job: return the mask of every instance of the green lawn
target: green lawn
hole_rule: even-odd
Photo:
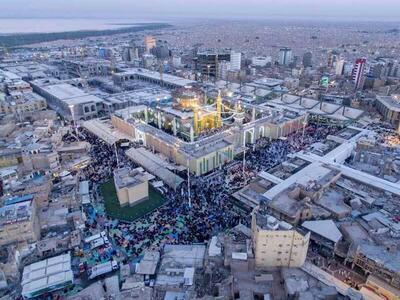
[[[136,205],[132,206],[127,206],[121,207],[117,197],[113,179],[107,182],[101,185],[101,192],[105,202],[105,208],[107,215],[113,218],[122,220],[127,221],[133,221],[141,217],[159,207],[165,202],[165,200],[162,195],[158,192],[149,184],[149,199],[146,200]]]

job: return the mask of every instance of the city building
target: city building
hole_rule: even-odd
[[[339,53],[335,50],[330,50],[328,51],[327,66],[331,68],[332,68],[337,60],[338,58]]]
[[[155,37],[151,36],[146,36],[144,40],[144,42],[146,53],[148,53],[149,54],[152,49],[156,47],[157,43]]]
[[[344,71],[345,64],[345,60],[344,59],[340,59],[336,61],[335,72],[335,74],[339,76],[343,75]]]
[[[47,109],[47,104],[45,99],[37,94],[32,92],[33,93],[24,93],[18,97],[10,98],[4,97],[2,100],[0,95],[0,114],[12,114],[17,116],[24,115],[24,113],[35,112]]]
[[[103,107],[103,103],[102,99],[96,96],[88,94],[84,91],[72,85],[53,79],[39,79],[31,82],[31,83],[35,92],[45,98],[49,107],[54,110],[65,119],[70,121],[87,120],[97,116]]]
[[[146,174],[137,169],[131,170],[127,168],[123,168],[114,171],[114,182],[117,194],[118,199],[121,206],[130,205],[134,205],[140,202],[145,200],[149,198],[149,193],[148,178]]]
[[[67,73],[75,77],[82,78],[80,79],[86,80],[92,77],[101,76],[106,76],[111,74],[112,68],[110,61],[103,59],[85,58],[84,60],[64,59],[62,63]]]
[[[188,86],[194,85],[196,82],[192,80],[168,74],[164,74],[146,69],[140,68],[131,68],[133,69],[128,69],[123,72],[116,73],[113,75],[113,79],[116,85],[127,86],[131,82],[138,81],[142,81],[147,83],[156,85],[170,89],[181,88]]]
[[[211,77],[216,78],[219,72],[220,64],[223,61],[231,62],[231,50],[206,50],[204,51],[199,51],[195,59],[195,69],[200,72],[202,76],[208,79]],[[237,54],[236,59],[236,64],[237,64],[239,56]]]
[[[272,63],[272,59],[269,55],[268,57],[256,56],[257,57],[252,57],[251,62],[254,67],[263,67],[267,66],[267,65]]]
[[[354,66],[353,65],[352,76],[352,80],[354,84],[355,89],[358,90],[363,88],[364,87],[366,68],[366,59],[360,58],[361,59],[357,59]]]
[[[385,121],[389,122],[394,125],[397,131],[400,132],[400,95],[385,96],[381,96],[377,95],[375,105],[378,111],[382,114]]]
[[[239,70],[241,69],[242,53],[238,52],[236,52],[232,50],[230,54],[230,69],[233,70]]]
[[[166,59],[170,57],[170,51],[167,43],[165,42],[163,43],[161,43],[154,47],[151,51],[154,56],[161,60]]]
[[[40,237],[40,228],[36,209],[36,205],[32,195],[25,195],[21,196],[18,196],[6,199],[3,206],[0,209],[0,246],[6,245],[14,243],[31,242],[31,243],[37,241]]]
[[[307,68],[308,67],[312,67],[312,53],[310,52],[306,52],[305,54],[304,52],[303,58],[303,62],[302,60],[303,66],[303,67]]]
[[[175,68],[179,68],[182,67],[182,58],[179,56],[174,55],[172,58],[172,64]]]
[[[68,253],[54,257],[25,266],[23,271],[21,283],[22,287],[22,296],[28,299],[35,298],[44,294],[47,293],[65,288],[73,284],[74,280],[74,276],[71,267],[71,255],[69,251]]]
[[[279,49],[279,64],[283,66],[289,66],[293,61],[293,54],[292,49],[286,47]]]
[[[307,254],[310,238],[310,234],[303,235],[299,232],[291,225],[283,221],[281,221],[270,215],[266,214],[265,207],[261,206],[254,211],[252,215],[252,223],[251,227],[252,235],[252,242],[255,260],[255,264],[256,268],[279,267],[300,267],[304,264]]]

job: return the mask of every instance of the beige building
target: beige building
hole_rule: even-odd
[[[293,228],[290,224],[278,220],[272,216],[266,214],[263,209],[258,208],[253,212],[252,219],[252,242],[256,268],[281,267],[299,267],[304,264],[307,254],[310,237],[309,233],[304,236]]]
[[[400,131],[400,95],[394,95],[390,96],[377,96],[375,105],[376,105],[377,110],[383,115],[385,121],[392,123],[396,128],[399,133]]]
[[[6,201],[4,206],[0,208],[0,246],[6,245],[14,243],[29,242],[31,243],[36,241],[40,236],[40,231],[39,224],[36,212],[36,206],[32,196],[22,196],[10,198]]]
[[[9,114],[19,114],[29,112],[34,112],[44,110],[47,108],[47,103],[45,99],[37,94],[33,93],[20,94],[22,95],[18,98],[14,98],[11,100],[0,100],[0,113]]]
[[[118,199],[121,206],[129,205],[133,205],[147,199],[149,195],[148,176],[142,172],[137,169],[131,170],[127,168],[125,168],[114,171],[114,180],[115,186],[117,193]]]
[[[42,170],[49,171],[54,173],[59,171],[60,169],[59,157],[58,152],[54,151],[29,150],[29,151],[23,153],[22,160],[23,158],[23,164],[26,170],[33,171],[40,171]]]
[[[373,290],[375,294],[381,296],[385,299],[392,300],[396,300],[400,299],[400,290],[395,288],[382,280],[372,275],[369,275],[367,279],[366,286],[369,290]]]
[[[164,155],[177,164],[185,167],[189,166],[190,171],[198,176],[205,174],[231,161],[234,156],[234,145],[226,139],[224,133],[220,133],[213,136],[204,141],[189,143],[184,142],[178,138],[150,125],[141,123],[130,123],[129,120],[125,120],[121,117],[114,115],[112,118],[112,123],[114,127],[126,134],[133,137],[136,141],[141,143],[146,147]]]
[[[156,47],[156,41],[155,37],[151,36],[146,36],[144,40],[145,50],[146,48],[146,53],[150,53],[150,50]]]

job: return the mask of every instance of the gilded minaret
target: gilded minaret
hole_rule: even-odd
[[[216,102],[216,108],[217,112],[216,119],[216,127],[218,128],[222,127],[222,100],[221,93],[219,90]]]

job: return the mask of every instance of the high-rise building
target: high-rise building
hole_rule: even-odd
[[[281,48],[279,52],[279,63],[280,65],[289,66],[292,62],[293,58],[293,54],[291,49],[286,47],[282,48]]]
[[[266,214],[260,209],[256,209],[252,215],[252,226],[251,224],[253,250],[255,258],[255,264],[256,268],[280,267],[300,267],[304,264],[307,254],[310,237],[310,233],[303,235],[294,228],[291,224],[278,220],[274,217]]]
[[[312,53],[310,52],[306,52],[303,56],[303,65],[305,68],[310,67],[312,67]]]
[[[338,58],[339,53],[337,51],[333,50],[329,50],[328,53],[327,63],[328,67],[333,67]]]
[[[363,88],[365,79],[365,73],[366,63],[366,59],[362,58],[358,59],[357,59],[353,68],[352,73],[352,79],[356,90],[361,89]]]
[[[341,60],[337,60],[336,63],[335,70],[335,74],[339,76],[343,75],[344,71],[345,61],[344,59],[339,59]]]
[[[230,69],[233,70],[240,70],[241,68],[241,58],[242,54],[239,52],[231,51],[230,56]]]
[[[165,43],[163,43],[158,45],[151,50],[151,53],[157,57],[159,59],[165,59],[169,57],[170,57],[170,51],[168,45]]]
[[[197,56],[195,59],[195,64],[196,68],[202,75],[208,77],[206,78],[212,77],[216,78],[219,74],[219,66],[220,62],[225,61],[230,62],[231,58],[231,54],[229,50],[228,51],[224,50],[208,50],[204,51],[197,52]]]
[[[374,61],[369,65],[368,76],[375,79],[379,79],[384,73],[385,63],[380,61]]]
[[[231,63],[227,61],[222,61],[219,63],[218,70],[218,78],[225,80],[227,79],[228,73],[228,72],[231,68]]]
[[[150,53],[151,50],[156,47],[156,39],[152,36],[146,36],[144,40],[145,50],[146,48],[146,53]]]

